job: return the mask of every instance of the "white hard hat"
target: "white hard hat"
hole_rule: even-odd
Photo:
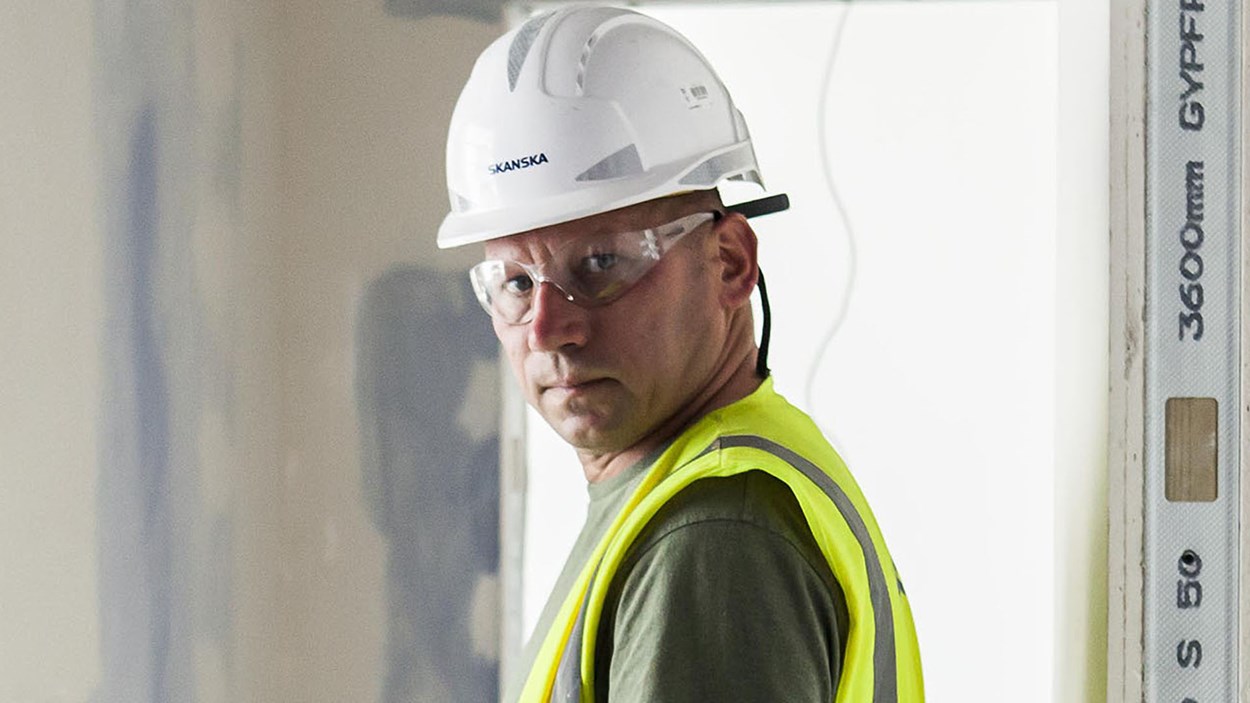
[[[675,30],[648,16],[628,10],[604,7],[573,7],[537,16],[492,43],[480,56],[454,110],[447,144],[447,175],[451,209],[438,230],[438,246],[444,248],[483,241],[584,217],[673,194],[711,188],[728,179],[763,184],[746,125],[721,81],[700,52]]]

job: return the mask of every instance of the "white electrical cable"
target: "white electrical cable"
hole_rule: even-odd
[[[832,90],[832,79],[844,32],[853,2],[848,1],[835,32],[823,76],[823,89],[817,112],[818,143],[826,184],[837,212],[846,232],[848,247],[848,269],[845,288],[837,313],[830,327],[824,336],[809,370],[804,396],[807,409],[812,416],[816,417],[813,394],[816,376],[834,337],[844,322],[853,292],[857,270],[857,249],[855,235],[835,181],[827,141],[827,106]]]

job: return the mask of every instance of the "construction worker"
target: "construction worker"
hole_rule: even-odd
[[[453,114],[446,154],[451,208],[438,233],[441,248],[484,242],[485,259],[471,269],[471,280],[527,400],[578,454],[589,486],[589,515],[524,654],[524,678],[509,682],[507,700],[545,701],[873,701],[923,701],[918,647],[907,598],[872,512],[847,469],[810,419],[775,393],[766,363],[767,327],[757,348],[749,295],[760,283],[756,236],[746,216],[784,207],[776,198],[726,207],[716,187],[730,180],[763,185],[746,125],[720,80],[697,49],[670,27],[637,12],[605,7],[575,7],[538,15],[488,46],[476,63]]]

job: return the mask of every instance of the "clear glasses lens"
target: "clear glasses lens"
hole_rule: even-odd
[[[471,281],[481,303],[488,313],[509,324],[523,324],[532,317],[532,303],[537,286],[545,282],[553,284],[570,301],[587,308],[607,304],[619,298],[649,271],[680,239],[714,217],[713,213],[699,213],[647,230],[607,234],[586,240],[574,240],[555,252],[548,263],[538,266],[505,260],[486,260],[470,270]]]

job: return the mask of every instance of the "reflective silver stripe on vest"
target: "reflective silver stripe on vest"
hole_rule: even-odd
[[[816,485],[832,500],[856,538],[864,555],[875,626],[873,665],[873,703],[898,703],[895,642],[891,599],[878,554],[863,520],[851,500],[829,475],[809,461],[785,447],[764,438],[752,435],[722,437],[705,452],[727,447],[750,447],[770,453],[797,469]]]
[[[873,688],[873,703],[898,703],[897,672],[892,606],[880,559],[863,520],[851,500],[830,476],[806,459],[781,445],[756,435],[736,435],[719,438],[701,453],[699,457],[725,448],[736,447],[754,448],[771,454],[794,467],[823,491],[835,505],[858,542],[864,556],[875,625]],[[584,639],[585,618],[594,582],[593,577],[584,595],[577,619],[560,659],[550,701],[554,703],[578,703],[581,698],[580,656]]]
[[[584,626],[591,592],[595,579],[592,577],[583,596],[576,621],[561,656],[550,699],[551,703],[579,703],[581,692],[580,657],[584,639]]]

